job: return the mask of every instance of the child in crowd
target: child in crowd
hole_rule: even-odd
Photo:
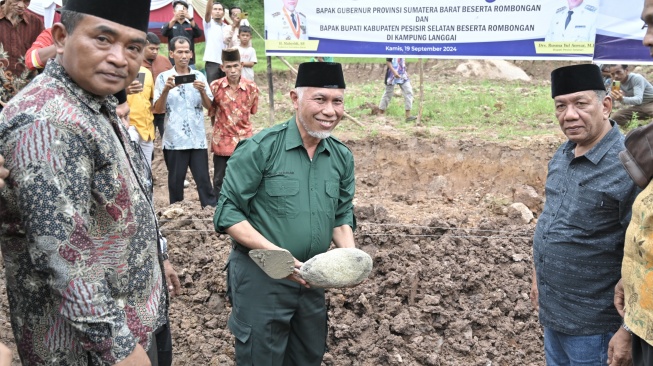
[[[257,61],[256,53],[255,49],[251,45],[251,28],[247,26],[241,26],[239,29],[239,33],[238,38],[240,42],[240,46],[238,48],[242,65],[242,77],[249,80],[254,81],[254,73],[253,68]]]

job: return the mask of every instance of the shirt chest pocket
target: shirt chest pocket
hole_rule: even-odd
[[[580,186],[579,186],[576,194],[569,196],[572,203],[570,205],[570,218],[574,225],[591,232],[598,230],[607,225],[609,226],[618,223],[620,218],[619,211],[619,202],[612,198],[607,193]]]
[[[571,197],[576,197],[576,201],[579,210],[587,210],[610,211],[618,208],[618,201],[610,197],[607,193],[595,190],[587,187],[579,186],[577,192]]]
[[[273,179],[265,182],[265,190],[269,198],[269,205],[271,213],[279,217],[293,218],[297,216],[299,212],[299,181],[294,179]]]
[[[327,203],[328,212],[331,214],[335,212],[337,208],[339,195],[339,182],[335,181],[325,181],[325,191],[328,198],[328,205]]]

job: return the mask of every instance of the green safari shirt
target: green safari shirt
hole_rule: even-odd
[[[349,224],[355,230],[355,219],[353,213],[353,198],[355,191],[354,162],[352,152],[340,141],[332,137],[322,140],[317,147],[312,162],[305,149],[294,117],[287,122],[264,130],[252,137],[241,141],[228,162],[222,189],[214,217],[214,225],[217,232],[222,233],[233,225],[246,220],[265,237],[276,245],[290,251],[294,257],[301,261],[305,261],[318,254],[326,252],[330,245],[334,228]]]

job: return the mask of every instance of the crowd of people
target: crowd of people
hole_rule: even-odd
[[[61,10],[61,22],[46,30],[40,20],[26,12],[27,0],[0,1],[0,29],[21,29],[20,37],[33,37],[32,47],[5,47],[11,59],[26,55],[24,69],[2,70],[21,77],[3,83],[0,119],[0,244],[5,265],[12,328],[21,362],[26,365],[171,365],[173,344],[168,319],[168,302],[182,290],[168,254],[166,238],[161,235],[152,198],[151,158],[157,128],[161,136],[171,204],[183,200],[184,179],[188,167],[194,175],[202,207],[215,207],[215,232],[231,235],[232,248],[227,265],[227,295],[233,308],[227,324],[234,336],[236,364],[320,365],[326,349],[327,315],[324,289],[313,288],[297,274],[304,261],[328,250],[331,243],[340,248],[354,248],[354,159],[351,150],[330,134],[343,118],[346,86],[341,65],[333,62],[301,63],[290,98],[295,114],[284,122],[253,135],[251,116],[257,112],[259,93],[251,69],[257,58],[251,52],[251,31],[240,8],[232,8],[227,22],[223,4],[208,2],[204,18],[206,75],[195,69],[194,40],[202,34],[184,0],[173,1],[174,16],[161,30],[169,40],[169,59],[159,55],[160,39],[147,31],[150,0],[114,0],[111,7],[84,0],[69,0]],[[545,189],[547,199],[534,233],[531,299],[544,329],[544,352],[547,365],[652,365],[653,359],[653,282],[650,278],[653,256],[653,185],[637,188],[619,154],[626,149],[619,125],[627,111],[612,113],[614,101],[646,107],[652,89],[646,80],[623,65],[582,65],[560,67],[551,73],[551,91],[555,115],[568,141],[561,145],[549,163]],[[294,258],[294,272],[283,280],[271,279],[247,254],[252,250],[288,250]],[[403,88],[407,121],[411,119],[412,92],[403,59],[387,59],[386,92],[380,108],[386,109],[396,84]],[[653,50],[653,0],[645,0],[642,18],[649,26],[643,43]],[[204,108],[211,119],[214,177],[211,181],[204,121]],[[12,353],[0,343],[0,365],[11,363]],[[622,86],[607,91],[603,71]],[[7,32],[0,32],[0,42],[8,45]]]

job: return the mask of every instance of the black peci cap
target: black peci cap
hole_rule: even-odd
[[[556,96],[591,90],[605,90],[605,84],[599,66],[592,64],[581,64],[579,65],[565,66],[552,71],[551,76],[551,88],[552,98],[555,98]]]
[[[299,65],[295,87],[315,87],[322,88],[345,89],[346,87],[341,64],[329,62],[307,62]]]
[[[223,48],[221,57],[223,62],[231,62],[240,61],[240,54],[238,49],[236,48],[230,48],[228,49],[224,49]]]

